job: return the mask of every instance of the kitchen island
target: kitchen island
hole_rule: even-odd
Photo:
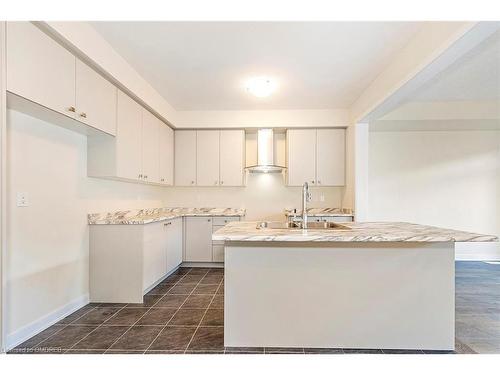
[[[235,222],[227,225],[213,234],[213,240],[225,242],[225,283],[224,346],[263,347],[301,347],[324,348],[453,350],[455,334],[454,242],[497,241],[498,237],[407,223],[343,223],[344,227],[328,229],[273,228],[254,222]]]

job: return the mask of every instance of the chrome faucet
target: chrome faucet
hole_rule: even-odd
[[[302,192],[302,229],[307,229],[308,216],[307,213],[307,204],[311,199],[311,194],[309,191],[309,187],[307,182],[306,181],[303,185]]]

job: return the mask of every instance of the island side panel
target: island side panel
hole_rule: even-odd
[[[454,243],[339,243],[323,245],[301,245],[282,242],[274,244],[264,243],[257,244],[227,243],[225,251],[225,310],[224,341],[226,346],[350,348],[454,350]]]

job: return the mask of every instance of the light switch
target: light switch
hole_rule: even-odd
[[[25,207],[29,206],[29,204],[26,192],[18,192],[17,195],[17,207]]]

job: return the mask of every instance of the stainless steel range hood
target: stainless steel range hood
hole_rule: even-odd
[[[274,146],[274,133],[273,129],[268,128],[266,129],[259,129],[257,135],[257,165],[250,166],[246,168],[250,173],[279,173],[286,169],[285,167],[276,165],[275,163]]]

